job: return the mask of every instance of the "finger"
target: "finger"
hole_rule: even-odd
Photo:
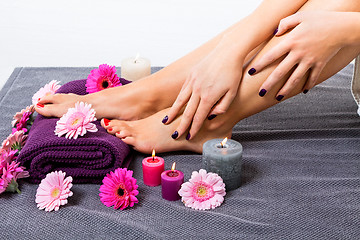
[[[279,36],[285,33],[289,30],[295,27],[299,24],[301,23],[303,14],[300,12],[294,14],[282,19],[279,24],[277,34],[276,32],[275,36]]]
[[[170,123],[175,119],[179,112],[187,102],[188,102],[192,95],[192,89],[190,84],[186,84],[188,85],[180,92],[172,106],[169,111],[167,116],[165,116],[162,122],[165,124],[169,124]]]
[[[325,66],[316,66],[312,69],[311,70],[310,75],[307,82],[304,87],[304,93],[306,93],[317,84],[319,77],[324,67]]]
[[[199,105],[200,99],[199,97],[195,97],[193,94],[187,105],[181,118],[180,124],[179,125],[176,131],[173,133],[172,138],[176,139],[183,135],[184,132],[188,129],[191,124],[191,123]]]
[[[280,101],[292,91],[301,81],[307,72],[310,68],[310,66],[306,64],[299,64],[284,85],[279,91],[277,94],[276,98],[279,102]]]
[[[283,78],[297,63],[296,59],[291,56],[291,54],[288,55],[288,56],[283,59],[280,63],[270,75],[264,82],[260,88],[259,91],[259,95],[262,97],[275,86],[278,82],[282,80]]]
[[[195,137],[198,132],[202,126],[204,121],[207,117],[211,108],[214,103],[212,103],[208,101],[205,101],[201,100],[198,108],[194,116],[189,133],[191,135],[186,139],[190,140]]]
[[[248,71],[249,75],[253,75],[255,72],[259,72],[264,69],[264,68],[277,60],[290,51],[290,46],[285,39],[272,48],[253,64],[252,63],[252,68]]]
[[[225,113],[228,109],[230,105],[233,101],[236,95],[235,93],[229,91],[229,92],[226,93],[210,112],[208,115],[208,119],[211,120],[217,116]]]

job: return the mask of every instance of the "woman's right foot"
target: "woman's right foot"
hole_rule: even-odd
[[[166,115],[169,109],[165,109],[146,118],[134,121],[111,120],[103,119],[101,122],[102,126],[110,133],[123,140],[127,144],[131,145],[136,150],[143,153],[151,153],[154,148],[158,153],[182,150],[186,150],[201,153],[202,149],[203,143],[211,139],[218,138],[231,137],[232,123],[223,119],[210,121],[206,121],[203,127],[195,137],[189,140],[190,136],[185,134],[177,139],[177,128],[180,121],[180,117],[177,118],[171,123],[165,126],[162,121],[165,114]]]

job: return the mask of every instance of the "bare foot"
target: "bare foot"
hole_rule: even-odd
[[[99,119],[106,117],[106,118],[115,119],[134,120],[146,117],[160,110],[159,108],[165,108],[158,102],[161,102],[159,98],[160,94],[155,94],[155,91],[148,91],[149,87],[144,84],[138,84],[138,81],[127,85],[106,89],[102,91],[87,95],[65,94],[57,94],[44,97],[40,100],[38,105],[34,109],[42,115],[50,117],[60,117],[67,112],[69,108],[74,107],[76,102],[80,101],[92,104],[92,108],[96,110],[96,117]]]
[[[143,119],[134,121],[108,120],[103,119],[101,122],[102,126],[111,134],[113,134],[120,138],[126,143],[133,146],[135,150],[145,153],[150,153],[154,149],[158,152],[166,152],[182,150],[186,150],[201,153],[203,143],[214,138],[219,138],[230,137],[232,126],[223,123],[219,117],[219,121],[207,121],[196,136],[189,141],[183,136],[175,140],[172,137],[180,122],[180,116],[170,124],[164,125],[161,121],[168,111],[168,108]]]

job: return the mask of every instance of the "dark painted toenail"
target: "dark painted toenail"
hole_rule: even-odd
[[[167,115],[163,118],[162,123],[165,124],[168,120],[168,116]]]
[[[109,120],[105,118],[104,117],[104,122],[105,126],[108,126],[110,122],[110,120]]]
[[[189,140],[191,136],[189,132],[186,137],[186,140]]]
[[[309,90],[306,89],[302,92],[305,94],[307,94]]]
[[[255,68],[251,68],[248,72],[249,75],[252,75],[256,73],[256,69]]]
[[[172,135],[171,137],[174,139],[176,139],[178,136],[178,131],[175,131]]]
[[[277,27],[273,33],[273,35],[276,35],[277,31],[278,33],[278,29]]]
[[[260,93],[259,91],[259,96],[263,97],[266,93],[267,91],[265,89],[261,89]]]
[[[283,95],[278,95],[276,98],[277,101],[281,101],[284,97]]]
[[[216,117],[218,116],[214,114],[210,115],[208,118],[208,120],[211,120],[215,118]]]

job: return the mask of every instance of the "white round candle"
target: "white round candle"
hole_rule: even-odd
[[[151,73],[151,65],[149,60],[145,58],[139,57],[139,54],[138,56],[124,59],[121,63],[121,77],[131,81],[135,81],[142,78],[150,75]]]
[[[225,145],[221,145],[222,139],[213,139],[204,143],[203,148],[202,160],[203,168],[209,172],[217,173],[223,180],[225,184],[226,191],[230,191],[235,189],[239,187],[241,183],[241,176],[242,154],[242,145],[238,142],[229,138]]]

